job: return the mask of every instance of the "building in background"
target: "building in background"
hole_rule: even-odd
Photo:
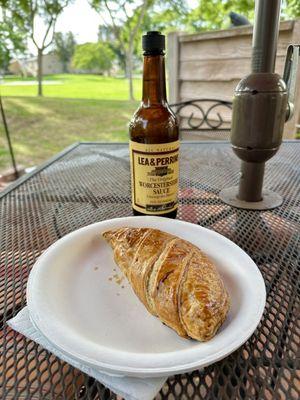
[[[9,72],[15,75],[27,76],[31,76],[36,77],[37,75],[38,63],[36,55],[35,57],[14,59],[11,61],[8,68]],[[58,74],[63,73],[63,64],[59,59],[55,52],[50,52],[43,56],[43,75]]]

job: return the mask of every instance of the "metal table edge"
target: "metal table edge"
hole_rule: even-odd
[[[225,140],[181,140],[180,143],[185,145],[190,144],[200,144],[198,145],[205,144],[231,144],[229,140],[223,139]],[[114,142],[94,141],[81,141],[77,143],[80,145],[94,145],[92,144],[99,145],[128,145],[129,143],[128,141],[120,142]],[[295,142],[296,143],[300,143],[300,139],[286,139],[282,141],[282,144],[287,143],[291,143]]]
[[[8,194],[29,179],[46,168],[54,162],[58,160],[73,150],[80,145],[80,142],[75,142],[57,154],[38,166],[31,172],[25,174],[19,178],[14,182],[8,185],[8,187],[1,192],[0,193],[0,200],[2,199]]]
[[[63,150],[40,165],[33,170],[33,171],[22,176],[14,182],[8,185],[9,186],[0,193],[0,201],[7,195],[11,192],[29,179],[49,166],[54,162],[57,161],[76,148],[81,145],[103,145],[107,146],[120,145],[128,145],[128,142],[112,142],[90,141],[86,141],[82,142],[80,141],[74,143]],[[197,145],[206,144],[214,144],[218,145],[227,143],[227,145],[231,143],[227,140],[203,140],[199,141],[181,141],[181,145],[194,144],[199,144]],[[289,139],[282,142],[285,143],[300,143],[300,141],[296,139]]]
[[[218,144],[231,143],[227,140],[203,140],[199,141],[195,140],[196,141],[186,140],[180,140],[180,144],[201,144],[214,143]],[[79,142],[80,145],[94,145],[92,144],[99,145],[128,145],[129,143],[129,141],[119,142],[111,142],[93,141],[86,141],[82,142]]]

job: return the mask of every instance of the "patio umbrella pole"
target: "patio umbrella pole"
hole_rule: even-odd
[[[0,94],[0,109],[3,122],[4,129],[6,136],[10,154],[13,168],[16,180],[19,176],[19,175],[15,159],[9,132],[7,123],[3,106],[2,98]]]
[[[252,58],[252,70],[251,74],[242,79],[236,88],[234,97],[231,133],[231,140],[233,151],[242,160],[239,186],[223,189],[220,194],[220,198],[226,203],[239,208],[259,210],[272,209],[283,203],[280,195],[269,190],[263,190],[263,185],[265,162],[277,152],[281,144],[284,124],[289,115],[288,92],[289,88],[280,76],[274,73],[279,27],[281,0],[257,0],[255,7],[255,19],[253,31]]]
[[[252,70],[252,73],[274,73],[276,57],[281,3],[281,0],[270,1],[261,0],[256,2],[255,19],[255,24],[253,30]],[[265,162],[252,162],[242,161],[241,166],[241,173],[238,196],[239,199],[247,202],[259,202],[263,200],[262,192],[265,166]],[[278,203],[282,203],[282,198],[278,198]]]

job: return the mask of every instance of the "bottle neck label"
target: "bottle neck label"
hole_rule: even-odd
[[[154,215],[161,215],[176,210],[178,203],[179,158],[179,141],[160,144],[144,144],[130,141],[131,178],[132,188],[132,206],[135,210],[145,214]]]

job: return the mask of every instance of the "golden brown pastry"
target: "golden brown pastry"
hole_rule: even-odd
[[[156,229],[146,228],[121,228],[103,233],[104,238],[109,242],[114,251],[115,260],[130,282],[136,294],[149,311],[167,325],[176,331],[180,336],[193,338],[202,341],[211,339],[225,320],[229,307],[229,297],[220,276],[212,262],[197,247],[182,239]]]

